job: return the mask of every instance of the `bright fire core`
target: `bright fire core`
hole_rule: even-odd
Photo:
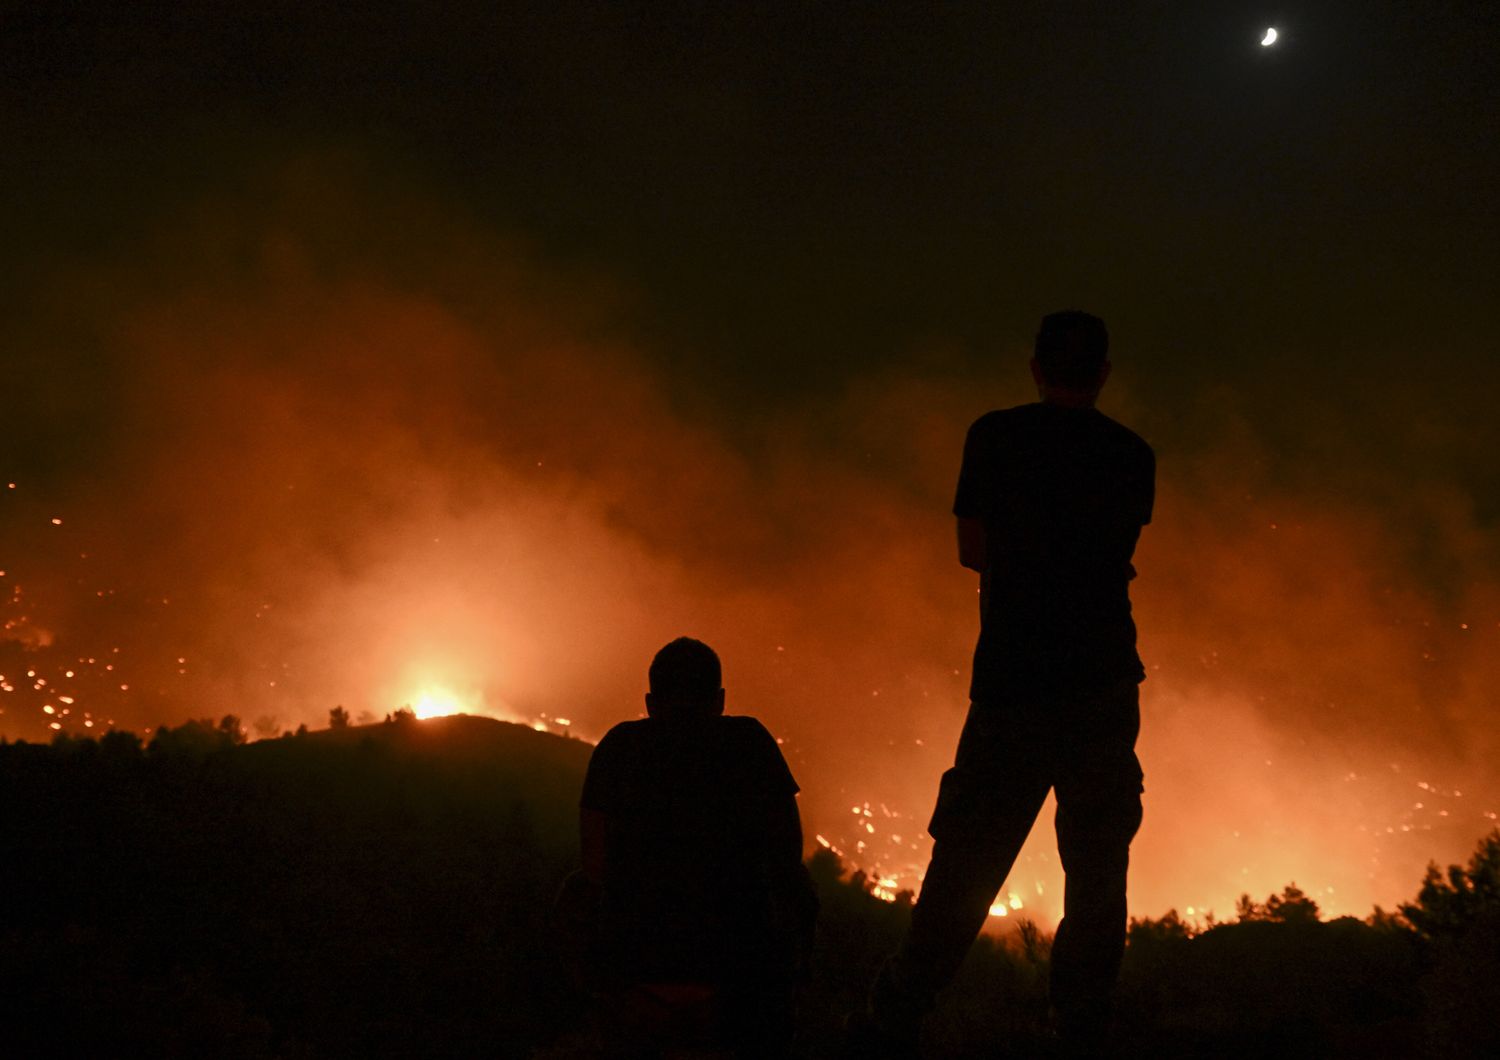
[[[460,696],[443,687],[432,687],[419,693],[412,702],[412,709],[418,719],[426,719],[470,712],[469,707]]]

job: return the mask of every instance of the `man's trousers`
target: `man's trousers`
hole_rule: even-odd
[[[884,993],[905,995],[901,1004],[925,1010],[935,992],[950,982],[979,931],[1049,793],[1057,792],[1057,847],[1066,878],[1064,909],[1052,950],[1051,999],[1063,1028],[1100,1028],[1108,1017],[1109,997],[1123,955],[1126,923],[1126,880],[1130,844],[1142,820],[1143,775],[1133,747],[1139,730],[1138,684],[1133,680],[1079,695],[1040,694],[972,704],[951,769],[944,774],[929,831],[936,842],[907,938],[885,975]]]

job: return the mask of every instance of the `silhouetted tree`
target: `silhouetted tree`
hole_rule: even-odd
[[[1467,867],[1451,864],[1444,874],[1434,862],[1430,864],[1415,902],[1399,906],[1403,915],[1423,935],[1431,937],[1458,936],[1483,917],[1500,915],[1500,828],[1481,840]]]
[[[1130,919],[1127,934],[1128,945],[1135,946],[1184,941],[1192,937],[1193,932],[1189,924],[1182,920],[1176,909],[1172,909],[1160,918],[1154,919],[1150,918]],[[1248,894],[1241,898],[1241,904],[1248,901]]]
[[[1032,965],[1041,966],[1050,960],[1053,937],[1045,933],[1034,920],[1028,918],[1019,921],[1017,933],[1022,955]]]
[[[217,725],[210,719],[198,719],[190,720],[174,728],[164,725],[158,727],[147,748],[151,755],[175,758],[198,758],[244,742],[243,732],[238,729],[238,718],[227,716]]]
[[[329,710],[329,727],[332,729],[343,729],[349,727],[350,723],[350,714],[341,704]]]
[[[1430,865],[1415,903],[1403,904],[1400,910],[1424,943],[1431,966],[1421,986],[1428,1051],[1436,1056],[1500,1056],[1500,956],[1500,829],[1483,837],[1466,867],[1451,864],[1445,874],[1434,864]]]
[[[843,867],[840,858],[831,850],[820,846],[812,855],[808,862],[808,868],[816,886],[822,891],[830,890],[839,883],[843,873]]]
[[[70,754],[76,752],[85,743],[92,745],[92,741],[85,738],[78,738],[65,731],[58,731],[53,734],[51,741],[52,748],[62,754]]]
[[[135,733],[121,730],[112,730],[100,736],[99,745],[101,753],[106,759],[121,760],[139,759],[142,752],[142,741]]]
[[[245,730],[239,717],[231,714],[221,718],[217,727],[218,731],[226,738],[226,742],[231,746],[237,746],[245,743],[247,738]]]
[[[1258,904],[1247,894],[1243,894],[1236,904],[1237,917],[1240,922],[1265,921],[1288,924],[1305,924],[1318,923],[1320,911],[1316,903],[1293,883],[1289,883],[1281,895],[1271,895],[1264,904]]]
[[[1319,922],[1319,908],[1315,902],[1293,883],[1289,883],[1281,895],[1271,895],[1264,906],[1267,919],[1277,922],[1289,924],[1310,924]]]

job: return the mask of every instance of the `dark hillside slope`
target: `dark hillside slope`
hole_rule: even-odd
[[[0,933],[0,1003],[8,1055],[309,1056],[523,1055],[577,1012],[546,939],[544,917],[557,885],[576,860],[576,803],[590,745],[484,718],[455,717],[329,730],[246,745],[206,722],[166,732],[144,751],[128,733],[48,746],[0,746],[0,876],[6,925]]]
[[[147,749],[126,732],[44,746],[0,743],[0,1057],[527,1057],[592,1056],[585,1001],[566,981],[547,915],[558,886],[577,861],[576,806],[590,745],[485,719],[458,717],[419,722],[408,716],[382,725],[337,729],[242,745],[237,723],[198,722],[157,733]],[[1245,895],[1233,922],[1191,925],[1175,915],[1133,922],[1119,990],[1117,1055],[1142,1058],[1500,1056],[1500,829],[1484,837],[1467,866],[1434,867],[1401,913],[1322,921],[1316,902],[1293,885],[1259,903]],[[814,1060],[844,1054],[844,1022],[908,927],[911,904],[877,899],[870,879],[822,849],[808,863],[823,902],[797,1029],[800,1054]],[[929,1056],[1054,1056],[1046,1003],[1051,936],[1019,924],[1007,938],[979,943],[927,1022]]]

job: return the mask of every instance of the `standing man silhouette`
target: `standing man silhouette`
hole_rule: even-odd
[[[1129,846],[1141,823],[1142,772],[1133,748],[1139,728],[1138,686],[1143,677],[1128,591],[1136,542],[1154,507],[1154,454],[1141,438],[1094,408],[1109,371],[1107,330],[1099,317],[1067,310],[1042,318],[1031,366],[1041,401],[984,415],[972,425],[966,440],[955,502],[960,563],[980,574],[981,628],[974,658],[969,711],[952,768],[944,774],[929,831],[936,842],[907,937],[874,985],[868,1022],[889,1055],[916,1056],[921,1022],[937,991],[952,980],[1051,790],[1056,790],[1058,850],[1066,876],[1064,912],[1052,949],[1051,1000],[1064,1046],[1090,1056],[1106,1044],[1111,990],[1123,955]]]

